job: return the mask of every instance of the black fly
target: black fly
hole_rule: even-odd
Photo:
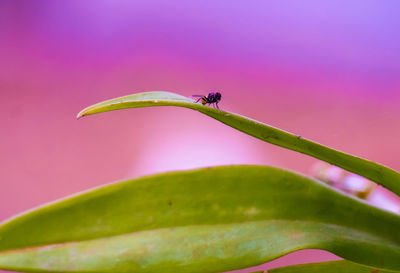
[[[204,105],[208,104],[213,106],[215,105],[217,109],[219,109],[218,104],[221,99],[221,93],[217,92],[210,92],[207,96],[199,95],[191,95],[194,97],[199,97],[199,99],[197,99],[196,103],[200,101],[201,99],[201,103]]]

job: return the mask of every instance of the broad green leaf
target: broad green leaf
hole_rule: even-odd
[[[379,273],[389,273],[400,272],[398,271],[392,271],[382,270],[361,265],[343,260],[339,260],[341,261],[336,261],[317,263],[306,264],[277,268],[269,270],[268,269],[268,273]]]
[[[223,111],[202,105],[189,98],[169,92],[157,91],[159,92],[145,92],[117,98],[102,102],[89,107],[83,110],[78,114],[78,118],[89,115],[113,110],[155,106],[174,106],[183,107],[196,110],[217,120],[238,130],[264,141],[314,157],[340,167],[349,171],[363,176],[384,186],[398,195],[400,195],[400,173],[382,165],[348,154],[335,150],[293,134],[289,133],[243,116],[229,112]]]
[[[168,173],[112,184],[44,206],[12,219],[0,225],[0,269],[39,272],[185,272],[220,272],[258,265],[296,250],[308,248],[324,249],[349,260],[383,269],[400,269],[400,217],[396,215],[371,206],[364,202],[342,194],[319,182],[303,176],[283,170],[264,166],[226,166],[198,170]]]

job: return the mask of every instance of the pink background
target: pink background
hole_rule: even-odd
[[[220,90],[223,96],[220,105],[222,109],[239,113],[330,146],[389,166],[400,171],[400,49],[400,1],[354,1],[320,0],[292,1],[78,1],[14,1],[2,0],[0,7],[0,220],[40,204],[108,182],[163,171],[195,168],[202,166],[228,164],[265,164],[287,168],[308,174],[316,160],[254,139],[193,111],[175,108],[132,109],[94,116],[77,121],[74,116],[84,107],[103,100],[136,92],[156,90],[172,91],[187,96],[206,93],[211,90]],[[294,253],[262,267],[334,259],[328,252],[310,250]]]

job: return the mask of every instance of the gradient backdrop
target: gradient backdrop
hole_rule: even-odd
[[[92,187],[116,180],[164,171],[224,164],[269,164],[309,174],[316,160],[254,139],[193,111],[175,108],[153,108],[118,111],[77,120],[75,116],[82,108],[102,100],[137,92],[156,90],[172,91],[188,96],[218,89],[223,94],[220,108],[242,114],[344,151],[367,158],[400,170],[400,34],[400,1],[355,1],[321,0],[291,1],[110,1],[15,1],[1,0],[0,8],[0,220],[40,204]],[[261,267],[334,259],[334,255],[316,249],[295,253]]]

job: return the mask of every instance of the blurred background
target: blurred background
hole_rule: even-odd
[[[400,34],[400,1],[343,0],[274,1],[88,1],[15,1],[1,0],[0,7],[0,221],[32,207],[108,182],[159,172],[225,164],[266,164],[311,174],[317,160],[252,138],[193,111],[170,107],[122,110],[76,120],[75,116],[84,107],[106,99],[138,92],[160,90],[175,92],[187,96],[218,90],[222,93],[220,108],[247,116],[327,145],[400,170]],[[334,255],[322,251],[308,250],[294,253],[257,268],[264,269],[280,265],[335,259]],[[376,204],[399,211],[394,195],[384,192],[374,199]]]

